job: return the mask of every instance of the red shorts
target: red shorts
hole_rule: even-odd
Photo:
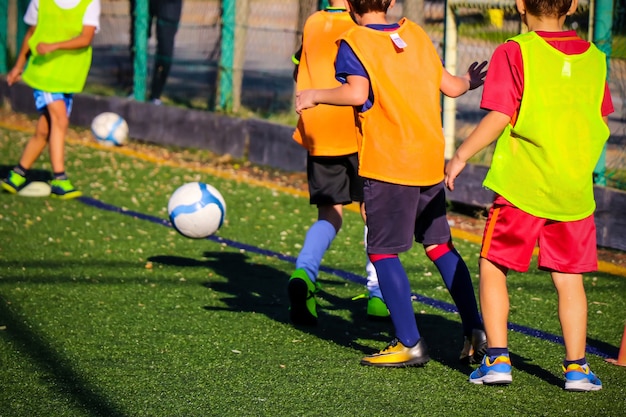
[[[564,222],[549,220],[531,215],[514,206],[501,196],[497,196],[489,213],[483,237],[481,256],[499,265],[522,273],[528,270],[535,246],[539,245],[538,267],[543,270],[576,274],[597,271],[596,227],[593,215],[577,221],[568,221]]]

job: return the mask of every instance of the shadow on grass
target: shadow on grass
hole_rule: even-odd
[[[288,309],[288,300],[286,288],[289,277],[286,273],[269,266],[251,262],[246,253],[226,252],[205,252],[203,260],[172,256],[155,256],[148,259],[152,262],[170,266],[185,267],[204,266],[227,280],[206,282],[202,285],[224,295],[221,299],[228,307],[204,307],[208,311],[223,310],[238,312],[251,312],[264,315],[271,319],[284,324],[289,324]],[[369,321],[366,315],[366,299],[356,301],[334,295],[334,287],[345,287],[345,282],[339,278],[335,279],[321,279],[322,289],[318,295],[321,305],[318,309],[318,326],[296,326],[302,331],[324,340],[359,351],[364,355],[373,353],[383,349],[392,338],[393,328],[391,321]],[[459,355],[463,345],[462,328],[460,322],[448,319],[442,315],[426,314],[417,314],[416,319],[421,333],[428,346],[431,359],[464,374],[469,374],[472,368],[459,362]]]
[[[126,415],[104,395],[100,393],[92,386],[75,370],[70,361],[59,355],[57,350],[51,347],[43,337],[32,330],[21,316],[10,308],[6,300],[0,299],[0,317],[6,329],[1,332],[1,339],[7,340],[20,347],[14,351],[18,351],[23,355],[30,357],[31,361],[45,374],[38,377],[40,381],[44,379],[48,381],[47,385],[49,389],[57,391],[58,395],[65,397],[78,408],[93,416],[114,417],[121,417]],[[10,404],[3,404],[4,411],[8,411]]]
[[[565,382],[562,378],[558,377],[547,369],[545,369],[536,364],[532,363],[533,359],[518,355],[510,352],[511,363],[513,367],[513,371],[518,370],[534,376],[547,382],[552,385],[563,387]]]
[[[47,170],[37,169],[31,169],[28,173],[28,181],[39,181],[48,182],[52,180],[52,176],[51,172]],[[0,165],[0,179],[5,179],[8,175],[11,170],[16,166],[14,165],[10,166],[6,165]],[[16,165],[18,162],[16,160]]]
[[[205,307],[206,310],[226,310],[238,312],[252,312],[264,315],[271,319],[284,324],[289,324],[288,309],[288,300],[286,288],[289,277],[286,273],[269,266],[251,262],[246,254],[230,252],[204,252],[205,261],[198,261],[193,259],[168,256],[150,257],[151,262],[182,267],[197,267],[199,263],[214,271],[226,280],[226,282],[206,282],[202,285],[225,295],[221,300],[229,307]],[[297,326],[299,329],[323,339],[328,340],[340,345],[358,349],[365,352],[371,349],[358,343],[357,339],[370,339],[390,329],[391,323],[351,321],[329,312],[333,311],[348,310],[352,316],[354,307],[363,307],[362,312],[365,316],[364,306],[351,300],[333,296],[329,291],[322,291],[318,295],[325,307],[319,309],[319,325],[314,327]],[[323,289],[331,290],[332,286],[344,285],[343,281],[327,281],[321,281]],[[389,341],[386,335],[382,340]]]

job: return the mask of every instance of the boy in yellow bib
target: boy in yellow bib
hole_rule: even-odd
[[[64,146],[74,94],[82,91],[90,68],[92,55],[91,42],[99,25],[100,7],[100,0],[31,0],[24,18],[25,23],[29,25],[15,65],[7,75],[7,80],[9,87],[22,78],[24,82],[34,89],[35,106],[40,113],[35,134],[28,142],[17,165],[1,183],[3,189],[11,193],[16,193],[28,184],[28,171],[48,144],[53,174],[51,185],[51,197],[66,199],[77,198],[83,194],[72,185],[65,173]]]
[[[609,134],[607,119],[613,108],[606,80],[606,56],[593,45],[577,36],[575,31],[563,31],[563,25],[567,15],[574,13],[578,0],[517,0],[517,8],[530,32],[512,38],[494,51],[485,83],[481,107],[489,112],[456,152],[447,165],[445,183],[450,189],[470,158],[483,148],[497,140],[491,166],[484,181],[484,186],[494,191],[496,196],[486,224],[480,256],[480,303],[483,315],[488,347],[480,367],[470,374],[469,381],[476,384],[510,384],[512,380],[507,335],[509,300],[506,280],[509,269],[522,272],[528,269],[535,244],[539,244],[538,268],[550,272],[558,297],[558,312],[565,348],[563,367],[566,391],[593,391],[602,389],[602,384],[590,369],[585,357],[587,318],[587,303],[582,274],[597,270],[596,232],[593,214],[595,208],[592,173]]]

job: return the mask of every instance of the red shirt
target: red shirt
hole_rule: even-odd
[[[514,119],[520,106],[524,87],[522,56],[518,42],[506,42],[496,48],[492,56],[483,88],[483,93],[481,103],[481,108],[490,111],[494,110],[507,115]],[[585,52],[589,47],[589,42],[578,37],[575,31],[553,32],[546,32],[538,31],[537,34],[558,50],[568,55],[573,55]],[[607,116],[615,111],[613,105],[607,82],[601,109],[602,116]]]

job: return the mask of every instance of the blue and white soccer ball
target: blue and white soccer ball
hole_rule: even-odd
[[[225,219],[226,211],[226,204],[224,199],[220,192],[212,185],[200,182],[191,182],[183,185],[176,189],[169,199],[168,206],[168,212],[170,221],[174,228],[183,236],[194,239],[200,239],[208,237],[216,233],[223,224]]]
[[[105,112],[96,116],[93,120],[91,126],[92,133],[97,141],[101,144],[108,146],[122,146],[128,142],[128,138],[129,128],[127,123],[123,117],[113,112]]]

